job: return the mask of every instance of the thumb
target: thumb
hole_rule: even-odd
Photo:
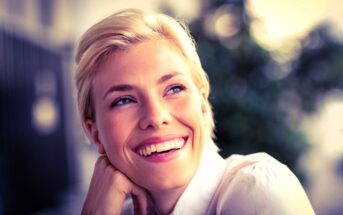
[[[146,215],[147,213],[147,204],[148,206],[147,199],[147,195],[146,191],[139,187],[135,185],[133,185],[132,190],[132,196],[134,207],[134,214],[137,215]]]

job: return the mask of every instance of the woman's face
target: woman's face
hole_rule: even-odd
[[[202,97],[192,80],[190,74],[182,56],[177,49],[165,40],[160,39],[152,41],[145,41],[127,50],[114,53],[100,68],[93,82],[92,94],[94,103],[96,120],[86,122],[89,131],[100,153],[106,153],[112,164],[137,184],[151,191],[156,191],[175,188],[180,188],[188,184],[197,169],[205,138],[204,114],[206,110]]]

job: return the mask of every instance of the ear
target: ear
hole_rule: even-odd
[[[104,147],[100,140],[99,136],[99,132],[95,122],[92,120],[86,120],[84,123],[85,126],[87,130],[88,134],[91,138],[93,142],[97,147],[97,149],[100,154],[105,154],[106,152]]]

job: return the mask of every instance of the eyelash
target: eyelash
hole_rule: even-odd
[[[110,106],[112,108],[124,105],[131,103],[136,103],[136,101],[132,98],[128,96],[122,96],[124,97],[120,97],[112,102]],[[178,84],[177,84],[170,86],[165,94],[166,96],[168,95],[172,95],[180,93],[185,90],[186,90],[186,87],[182,85]],[[178,91],[174,92],[169,92],[175,90],[178,89]]]
[[[170,86],[167,91],[166,94],[166,95],[177,94],[182,92],[182,91],[186,90],[186,87],[180,84],[176,84],[171,86]],[[170,93],[171,90],[174,90],[177,89],[179,90],[175,92],[172,92]]]
[[[130,97],[126,96],[122,96],[124,97],[121,97],[115,100],[111,103],[111,108],[119,106],[126,105],[126,104],[134,102],[135,104],[135,100]],[[121,102],[122,102],[122,104],[118,104]],[[128,102],[126,101],[131,100]]]

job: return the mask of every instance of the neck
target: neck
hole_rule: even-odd
[[[173,210],[177,202],[177,201],[183,192],[185,188],[186,187],[182,187],[180,188],[176,188],[171,190],[163,191],[158,191],[150,192],[153,203],[154,206],[157,213],[161,215],[163,215],[170,214]]]

